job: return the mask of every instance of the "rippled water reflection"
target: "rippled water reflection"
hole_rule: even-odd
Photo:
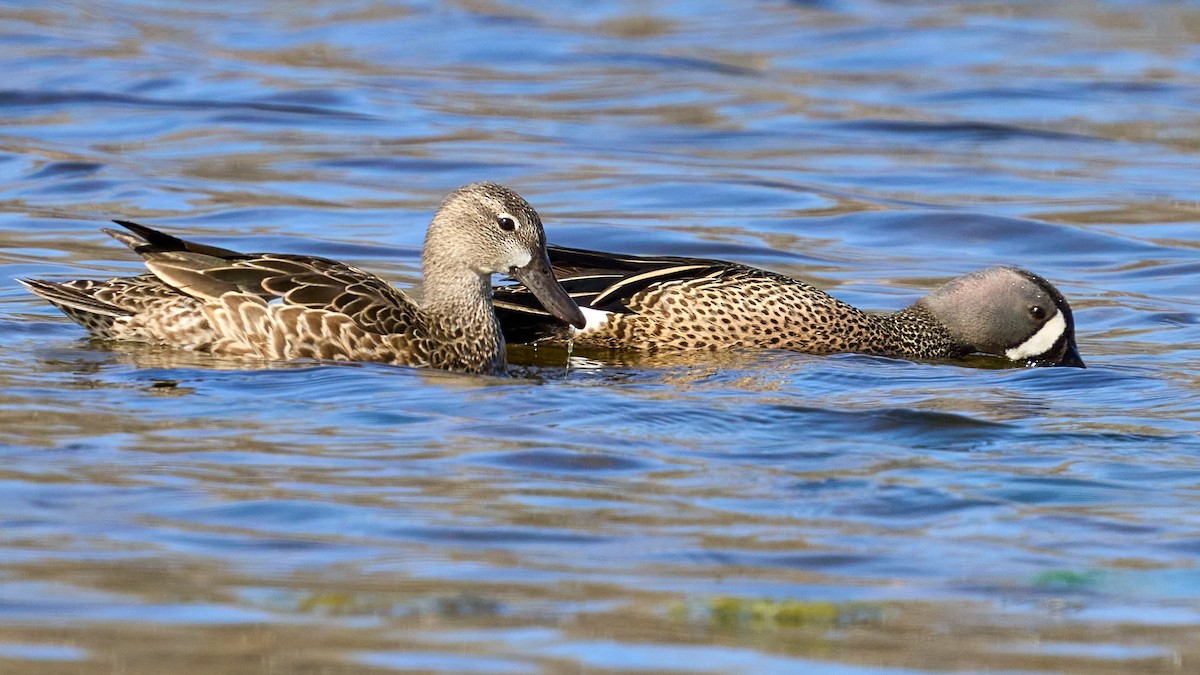
[[[734,3],[492,3],[353,2],[284,4],[104,2],[0,9],[0,453],[0,669],[29,672],[283,672],[635,670],[870,673],[902,670],[1194,672],[1200,662],[1198,305],[1199,10],[1177,3],[740,2]],[[140,265],[97,230],[111,216],[144,220],[220,246],[334,256],[414,284],[425,223],[444,192],[480,178],[508,182],[540,208],[553,242],[608,250],[730,258],[804,277],[865,308],[898,309],[951,276],[994,263],[1020,264],[1053,280],[1073,302],[1086,369],[996,369],[991,361],[923,365],[870,357],[765,353],[696,358],[601,355],[514,347],[515,379],[476,378],[372,365],[261,364],[84,340],[78,328],[19,289],[14,277],[129,274]]]

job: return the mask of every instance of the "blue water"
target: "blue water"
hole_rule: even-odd
[[[0,501],[0,670],[18,672],[621,672],[1194,672],[1200,668],[1200,201],[1200,9],[1185,3],[760,2],[156,3],[113,1],[0,6]],[[1017,264],[1051,279],[1072,302],[1086,369],[992,369],[993,362],[919,364],[872,357],[757,353],[591,360],[550,349],[513,348],[514,378],[481,378],[376,365],[256,364],[143,346],[90,343],[76,325],[18,287],[15,277],[78,278],[137,273],[141,263],[98,230],[112,217],[136,219],[217,246],[332,256],[383,274],[405,288],[419,283],[419,250],[430,215],[447,191],[477,179],[508,183],[539,208],[553,243],[636,253],[722,257],[802,277],[865,309],[900,309],[948,278],[989,264]]]

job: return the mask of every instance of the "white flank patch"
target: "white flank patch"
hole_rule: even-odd
[[[1018,361],[1044,354],[1060,339],[1066,328],[1065,320],[1060,310],[1053,318],[1046,322],[1040,330],[1025,342],[1018,346],[1007,350],[1004,354],[1011,360]]]
[[[585,318],[585,326],[580,329],[572,328],[574,335],[582,334],[600,327],[607,322],[612,313],[581,306],[580,309]]]

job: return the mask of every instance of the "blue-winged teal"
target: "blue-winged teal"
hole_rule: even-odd
[[[748,348],[774,348],[810,353],[859,353],[913,359],[957,358],[972,353],[992,354],[1027,365],[1085,366],[1076,348],[1072,312],[1062,293],[1036,274],[1010,267],[992,267],[956,278],[904,310],[889,314],[868,314],[800,280],[743,265],[707,259],[628,256],[550,246],[549,255],[560,283],[582,308],[588,324],[580,330],[555,324],[523,285],[495,288],[494,304],[504,332],[511,342],[567,342],[589,347],[650,350],[718,350]]]
[[[419,306],[381,278],[342,263],[317,257],[283,254],[246,254],[189,242],[134,223],[115,221],[133,233],[104,230],[142,256],[151,274],[107,280],[79,280],[59,283],[32,279],[21,282],[100,338],[165,344],[197,351],[280,360],[303,358],[372,361],[489,374],[505,370],[504,340],[491,304],[490,275],[501,272],[517,278],[559,320],[582,327],[585,317],[553,277],[546,252],[544,228],[536,211],[516,193],[497,184],[477,183],[458,189],[445,200],[430,223],[423,250],[424,302]]]

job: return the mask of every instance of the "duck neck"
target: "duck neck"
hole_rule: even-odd
[[[864,341],[862,352],[882,356],[923,359],[955,357],[963,355],[963,349],[957,344],[948,331],[929,310],[919,304],[894,313],[879,315],[867,315],[872,328],[868,332],[872,337]]]
[[[424,267],[425,283],[425,297],[422,312],[427,335],[430,366],[437,368],[487,374],[503,373],[505,366],[504,340],[492,306],[490,277],[463,266],[433,265],[426,263]]]

